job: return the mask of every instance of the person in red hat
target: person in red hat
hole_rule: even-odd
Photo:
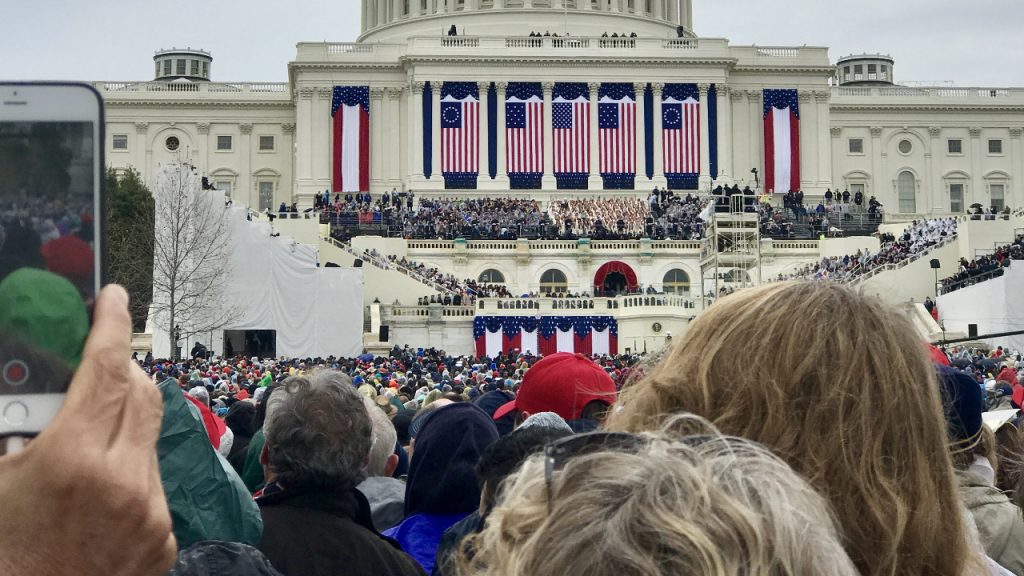
[[[616,387],[610,376],[598,365],[583,355],[563,352],[544,357],[526,372],[516,398],[502,406],[494,413],[493,418],[499,420],[514,411],[518,412],[516,422],[517,426],[532,414],[543,412],[552,412],[559,415],[577,432],[591,431],[599,427],[608,409],[616,400]]]

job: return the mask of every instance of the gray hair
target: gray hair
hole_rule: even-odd
[[[397,432],[392,422],[380,407],[363,394],[359,394],[368,413],[372,426],[373,439],[366,470],[367,476],[384,476],[388,458],[393,454],[397,443]]]
[[[794,576],[808,574],[854,576],[858,573],[845,551],[828,503],[806,481],[765,448],[750,441],[721,435],[706,422],[703,435],[683,437],[677,429],[643,434],[649,442],[632,452],[606,450],[570,458],[552,479],[548,504],[544,454],[534,455],[505,481],[499,502],[482,531],[467,541],[475,556],[461,552],[457,560],[460,575],[551,576],[571,573],[595,576],[664,576],[682,574],[703,574],[749,576]]]
[[[352,488],[365,479],[364,466],[371,448],[373,433],[370,417],[359,396],[353,388],[349,377],[339,372],[323,370],[306,377],[300,376],[291,377],[271,396],[265,426],[266,445],[269,451],[269,467],[283,487],[290,489],[305,489],[316,488],[339,489]]]

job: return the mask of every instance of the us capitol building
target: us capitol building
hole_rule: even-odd
[[[361,36],[347,43],[299,43],[285,83],[213,82],[212,55],[193,49],[160,50],[154,58],[154,80],[95,82],[106,101],[106,159],[115,170],[138,169],[150,183],[159,165],[185,158],[237,203],[262,212],[286,203],[310,208],[315,194],[329,190],[414,191],[417,197],[533,197],[545,203],[553,198],[611,196],[645,198],[655,186],[701,192],[732,183],[782,195],[765,180],[783,163],[811,204],[829,189],[876,197],[885,207],[887,231],[900,232],[899,221],[964,214],[972,204],[998,208],[1024,206],[1024,89],[899,85],[893,57],[879,54],[850,55],[833,63],[826,47],[733,45],[727,39],[698,37],[692,17],[692,0],[361,0]],[[780,241],[753,235],[743,256],[730,261],[704,241],[411,240],[359,237],[342,246],[306,222],[279,219],[277,231],[318,247],[320,260],[352,265],[365,248],[409,258],[463,278],[506,284],[516,293],[544,291],[546,279],[569,291],[589,292],[608,274],[607,266],[672,297],[597,303],[617,320],[620,347],[636,350],[662,345],[673,330],[677,335],[723,284],[757,282],[825,257],[879,248],[875,238]],[[571,314],[548,300],[520,313],[490,299],[469,310],[413,306],[422,297],[441,295],[441,289],[371,264],[363,269],[369,345],[382,325],[390,326],[390,341],[470,353],[474,318],[487,316]],[[919,301],[935,292],[927,259],[862,282],[894,302]],[[936,251],[940,277],[954,273],[958,259],[1012,239],[1018,217]],[[668,167],[666,106],[691,106],[685,167]],[[575,122],[575,166],[566,170],[554,129],[567,121],[551,113],[556,102],[590,103]],[[538,125],[529,175],[510,165],[506,131],[514,122]],[[632,102],[631,127],[603,115],[605,102]],[[534,102],[541,117],[506,119],[507,102]],[[338,132],[339,97],[366,115],[345,116],[350,136]],[[794,120],[766,135],[779,103],[786,101]],[[604,129],[618,128],[614,169]],[[461,106],[456,124],[448,114],[451,105]]]

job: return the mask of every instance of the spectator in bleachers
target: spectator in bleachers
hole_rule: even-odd
[[[946,293],[954,291],[1003,274],[1005,268],[1010,266],[1012,260],[1024,260],[1024,235],[1019,235],[1013,243],[997,248],[993,254],[980,256],[971,262],[961,257],[958,272],[954,275],[942,280],[942,292]]]

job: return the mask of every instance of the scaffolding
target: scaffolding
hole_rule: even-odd
[[[716,299],[731,290],[759,284],[762,278],[759,216],[755,208],[756,196],[733,195],[717,198],[716,209],[707,225],[700,256],[701,278],[701,294],[705,308]]]

